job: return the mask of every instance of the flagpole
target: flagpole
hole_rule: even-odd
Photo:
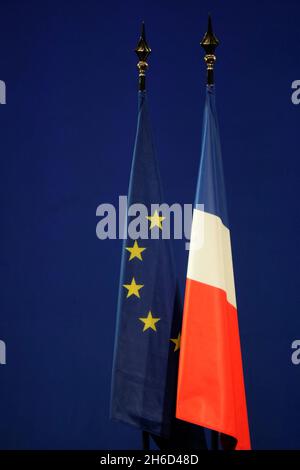
[[[211,16],[209,14],[208,19],[208,29],[200,43],[205,52],[204,60],[206,64],[207,70],[207,85],[214,85],[214,66],[216,59],[215,51],[218,45],[219,45],[219,41],[213,32]]]
[[[148,64],[147,59],[151,51],[151,50],[147,43],[146,38],[145,29],[145,25],[144,20],[142,23],[141,34],[137,45],[134,51],[137,55],[139,60],[137,64],[138,69],[139,73],[139,86],[138,88],[140,92],[144,92],[146,89],[146,72],[148,68]],[[150,433],[144,430],[142,432],[142,446],[144,451],[148,451],[150,448]]]
[[[146,451],[150,450],[150,434],[146,431],[142,431],[142,438],[143,450]]]
[[[219,433],[216,431],[212,430],[211,433],[211,450],[219,450]]]
[[[213,32],[211,16],[209,14],[208,19],[208,26],[207,31],[204,36],[200,44],[205,52],[204,60],[206,64],[207,72],[207,86],[211,86],[214,85],[214,66],[216,59],[215,51],[219,44],[219,41]],[[219,432],[212,430],[211,433],[211,450],[219,450]]]
[[[147,58],[151,52],[151,50],[146,41],[145,26],[144,22],[142,22],[142,26],[141,33],[138,43],[135,49],[135,53],[137,54],[139,61],[137,65],[139,72],[139,91],[145,91],[146,87],[146,72],[148,68]]]

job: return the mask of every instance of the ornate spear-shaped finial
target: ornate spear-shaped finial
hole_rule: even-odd
[[[212,27],[212,22],[209,14],[208,21],[208,29],[203,38],[200,44],[205,51],[205,55],[204,59],[206,63],[207,67],[207,85],[214,85],[214,64],[216,60],[215,50],[219,44],[219,41],[215,35],[214,35]]]
[[[142,21],[142,26],[141,35],[136,48],[135,51],[138,57],[139,61],[137,65],[137,66],[139,70],[139,90],[144,92],[145,88],[145,81],[146,71],[148,67],[147,59],[149,55],[151,52],[151,50],[146,41],[145,29],[145,25]]]

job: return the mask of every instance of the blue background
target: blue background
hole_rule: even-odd
[[[0,107],[0,201],[1,205],[0,286],[0,338],[7,344],[7,364],[0,366],[0,448],[12,449],[80,448],[85,449],[140,448],[141,440],[139,431],[108,420],[111,368],[121,248],[121,241],[101,241],[96,238],[96,207],[103,202],[115,203],[127,190],[137,117],[137,83],[136,58],[132,51],[137,42],[141,19],[145,19],[152,52],[148,77],[149,104],[167,202],[193,203],[199,162],[204,98],[205,67],[199,42],[206,29],[208,11],[212,12],[215,31],[221,41],[216,68],[217,98],[228,198],[250,426],[254,448],[300,448],[299,368],[291,363],[291,342],[300,336],[299,295],[299,127],[300,107],[291,103],[291,82],[299,78],[300,5],[298,1],[229,1],[224,2],[164,0],[158,1],[32,1],[0,0],[0,78],[7,84],[7,104]],[[175,243],[178,270],[183,291],[187,257],[183,240]]]

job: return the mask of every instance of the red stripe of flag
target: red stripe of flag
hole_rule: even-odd
[[[176,417],[212,429],[236,439],[236,449],[251,449],[249,434],[246,401],[244,387],[242,361],[241,357],[237,311],[227,300],[224,290],[196,281],[187,278],[182,333],[178,385],[177,410]]]

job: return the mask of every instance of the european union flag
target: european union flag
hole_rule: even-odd
[[[129,186],[128,205],[143,203],[147,208],[148,214],[146,222],[149,235],[148,239],[126,239],[123,248],[113,368],[112,384],[111,413],[112,418],[135,426],[143,430],[160,437],[159,446],[165,448],[170,446],[195,448],[203,446],[203,433],[202,428],[175,419],[175,413],[178,361],[180,348],[181,308],[170,240],[159,238],[151,239],[151,233],[161,234],[163,226],[167,221],[160,211],[151,211],[151,204],[163,204],[163,197],[158,166],[155,156],[149,121],[145,91],[139,91],[138,125]],[[126,222],[130,224],[130,216]]]

